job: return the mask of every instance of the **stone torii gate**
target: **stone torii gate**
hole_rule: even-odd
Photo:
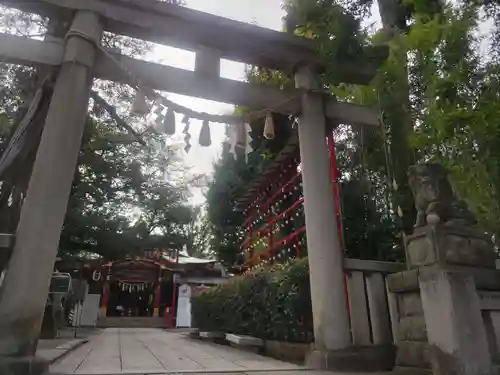
[[[128,83],[128,78],[101,50],[102,31],[106,31],[196,51],[196,69],[192,72],[114,54],[116,59],[150,88],[239,105],[255,109],[271,108],[276,112],[297,115],[299,119],[299,132],[309,256],[315,340],[317,359],[332,355],[340,361],[353,350],[344,293],[342,255],[338,245],[334,204],[332,195],[326,135],[327,130],[339,123],[366,126],[378,126],[378,113],[372,109],[325,98],[319,89],[315,74],[322,65],[312,41],[173,5],[150,0],[63,0],[13,1],[0,0],[4,4],[71,24],[65,40],[41,41],[10,35],[0,35],[0,61],[30,65],[60,67],[15,237],[15,243],[0,294],[0,370],[11,368],[22,369],[33,355],[40,329],[52,270],[57,251],[86,117],[91,84],[94,77]],[[294,72],[296,89],[282,90],[220,78],[220,58],[253,64],[261,67]],[[352,66],[360,83],[366,83],[374,74],[374,69]],[[24,369],[14,373],[29,373]]]

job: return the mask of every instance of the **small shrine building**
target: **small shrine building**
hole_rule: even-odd
[[[122,260],[108,261],[101,259],[73,264],[62,262],[56,265],[58,270],[72,274],[72,278],[84,279],[88,284],[87,301],[88,309],[96,311],[98,319],[98,324],[103,325],[108,321],[117,322],[119,318],[156,318],[156,325],[171,326],[178,326],[177,321],[181,315],[184,322],[190,314],[190,303],[182,302],[178,291],[183,290],[183,298],[197,288],[220,284],[227,279],[226,271],[218,261],[191,257],[185,252],[180,252],[172,257],[169,252],[156,250],[157,251],[145,252],[142,256],[130,257]],[[127,322],[123,319],[119,322]]]

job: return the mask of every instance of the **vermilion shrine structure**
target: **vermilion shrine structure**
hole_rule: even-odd
[[[283,148],[268,167],[259,175],[255,179],[237,201],[235,209],[243,214],[244,220],[242,227],[241,248],[244,255],[244,269],[248,270],[260,264],[276,262],[292,257],[306,256],[306,227],[304,217],[304,203],[302,177],[302,168],[300,160],[299,140],[296,133],[292,133],[291,137]],[[339,249],[343,249],[342,240],[343,233],[342,224],[340,194],[338,186],[339,174],[337,166],[333,132],[329,131],[326,136],[329,154],[330,168],[330,176],[332,183],[332,194],[334,201],[338,235]]]
[[[169,328],[190,326],[189,311],[179,310],[178,297],[178,290],[182,287],[196,290],[205,286],[209,286],[224,282],[227,276],[225,271],[218,261],[194,258],[184,254],[156,250],[144,252],[143,256],[128,257],[117,261],[110,261],[103,259],[68,261],[59,260],[56,264],[56,269],[60,272],[70,274],[74,279],[85,281],[88,288],[87,296],[91,295],[88,302],[90,312],[86,320],[99,327],[126,326],[131,322],[146,327]],[[179,314],[182,321],[177,320]]]
[[[41,41],[10,35],[0,35],[0,60],[39,67],[41,72],[55,72],[57,78],[49,96],[45,91],[36,93],[32,101],[47,103],[45,119],[33,166],[25,177],[28,182],[0,295],[0,374],[36,374],[37,364],[33,359],[40,330],[48,290],[87,114],[92,81],[99,78],[130,84],[131,74],[150,90],[166,91],[244,106],[254,110],[270,109],[274,112],[297,116],[305,225],[307,240],[315,340],[309,363],[312,367],[352,369],[362,365],[393,366],[388,356],[402,333],[420,333],[424,330],[422,341],[400,344],[398,352],[413,360],[425,357],[427,348],[438,348],[431,367],[440,374],[485,374],[492,367],[480,312],[498,309],[498,303],[480,304],[475,287],[491,290],[493,284],[484,281],[484,274],[491,280],[500,280],[491,265],[491,257],[481,264],[466,255],[456,255],[454,262],[490,268],[471,278],[463,279],[448,271],[429,269],[426,278],[420,278],[417,267],[427,266],[418,259],[411,258],[407,266],[416,268],[394,276],[391,288],[396,293],[402,293],[396,305],[395,296],[386,297],[385,274],[401,271],[401,266],[346,260],[342,257],[331,176],[331,168],[326,135],[337,124],[378,126],[378,111],[365,107],[336,101],[322,92],[316,78],[323,64],[316,51],[313,41],[152,0],[0,0],[1,4],[49,17],[63,32]],[[191,72],[131,58],[104,49],[101,42],[104,31],[187,49],[196,52],[195,72]],[[295,89],[283,90],[220,78],[220,58],[293,73],[295,78]],[[372,62],[365,60],[349,64],[338,72],[340,80],[345,76],[350,83],[367,83],[375,73]],[[409,295],[413,298],[417,319],[412,315],[391,319]],[[427,226],[428,231],[414,238],[416,254],[436,252],[422,239],[435,229]],[[460,285],[464,286],[463,298],[471,303],[461,304],[457,297]],[[10,165],[17,161],[13,152],[1,161]],[[349,309],[346,304],[344,270],[348,279]],[[470,337],[462,336],[461,325],[467,325]],[[27,111],[28,123],[35,114]],[[453,236],[445,231],[442,235],[449,239]],[[444,322],[445,332],[439,325]]]

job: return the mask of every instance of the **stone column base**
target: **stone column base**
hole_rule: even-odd
[[[49,363],[45,360],[39,358],[23,357],[0,357],[0,375],[41,375],[48,372],[49,367]]]
[[[396,375],[433,375],[433,371],[430,369],[421,369],[417,368],[407,367],[396,366],[392,372]]]
[[[336,351],[323,351],[316,349],[312,350],[306,357],[306,367],[316,370],[326,370],[352,372],[365,372],[388,371],[392,369],[394,365],[396,349],[394,345],[374,345],[370,346],[354,347]]]

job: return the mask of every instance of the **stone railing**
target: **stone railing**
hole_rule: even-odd
[[[344,266],[347,276],[347,284],[351,327],[352,341],[355,346],[386,345],[391,345],[396,342],[399,321],[396,301],[394,295],[388,292],[386,281],[386,275],[406,270],[406,266],[402,263],[385,262],[354,259],[344,259]]]

